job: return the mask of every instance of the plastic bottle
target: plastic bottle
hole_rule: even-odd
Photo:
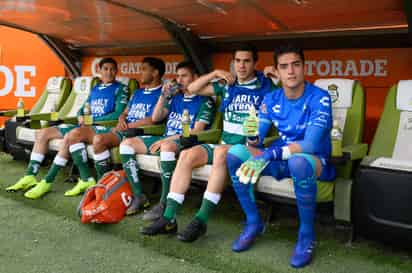
[[[340,157],[343,155],[342,146],[343,133],[337,121],[335,119],[333,122],[333,127],[331,131],[332,151],[332,156],[335,157]]]
[[[93,118],[91,114],[90,104],[87,102],[86,102],[84,107],[83,109],[84,117],[83,115],[84,120],[84,124],[89,126],[93,124]]]
[[[189,137],[190,135],[190,122],[191,124],[190,115],[188,109],[184,109],[182,116],[182,120],[181,121],[182,125],[182,129],[183,133],[182,132],[183,137]]]
[[[25,112],[24,111],[24,102],[22,98],[19,98],[17,105],[17,117],[24,117]]]

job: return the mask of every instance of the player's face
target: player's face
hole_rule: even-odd
[[[281,82],[283,87],[291,89],[295,89],[301,86],[304,82],[305,69],[303,61],[299,55],[295,53],[286,53],[279,56],[278,58],[277,71],[278,75],[277,75]]]
[[[143,63],[140,68],[141,76],[141,83],[144,85],[150,84],[154,81],[154,77],[155,69],[154,69],[147,63]]]
[[[248,80],[252,78],[254,74],[256,64],[253,59],[253,53],[249,51],[236,51],[234,57],[234,69],[237,77],[240,82]]]
[[[103,82],[104,83],[108,83],[114,81],[117,71],[117,67],[112,63],[104,63],[100,69],[101,78]]]
[[[190,70],[186,68],[179,68],[177,71],[177,76],[176,81],[182,86],[182,90],[187,90],[188,85],[195,80],[195,74],[192,73],[191,70]]]

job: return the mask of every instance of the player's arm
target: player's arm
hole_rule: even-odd
[[[214,70],[214,71],[200,77],[191,83],[188,87],[188,89],[189,93],[194,94],[207,96],[211,96],[215,95],[215,89],[212,83],[211,84],[212,80],[213,80],[217,78],[224,79],[229,85],[234,83],[235,79],[231,73],[223,70]]]
[[[156,123],[158,123],[164,120],[167,116],[169,112],[170,103],[171,101],[167,99],[167,98],[164,91],[163,93],[163,89],[168,88],[164,85],[162,89],[162,93],[161,93],[153,111],[152,117],[151,117],[153,122]]]
[[[133,122],[128,124],[128,128],[135,128],[146,125],[150,125],[154,124],[154,123],[152,119],[152,117],[146,117],[146,118],[138,120],[139,121]]]
[[[198,115],[197,115],[195,123],[193,129],[191,129],[191,133],[199,132],[205,130],[208,126],[212,124],[215,114],[215,104],[213,99],[209,98],[205,98],[200,106]]]

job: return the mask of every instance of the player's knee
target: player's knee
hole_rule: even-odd
[[[225,147],[223,146],[219,146],[215,148],[213,155],[213,165],[226,165],[226,160],[228,149]]]
[[[307,180],[308,178],[312,178],[315,174],[316,166],[316,162],[314,158],[310,155],[308,154],[296,154],[291,157],[288,161],[288,166],[291,174],[295,183],[302,180]]]
[[[75,144],[79,142],[80,142],[81,137],[81,133],[79,129],[77,128],[69,132],[67,136],[68,138],[69,143],[70,145]]]
[[[197,154],[195,150],[191,149],[187,149],[185,150],[184,150],[180,153],[179,158],[180,163],[185,166],[190,168],[191,167],[193,166],[193,162],[194,163],[197,156]]]
[[[251,155],[249,151],[246,147],[246,146],[239,144],[233,146],[228,150],[226,158],[226,162],[229,172],[231,176],[235,175],[236,171],[240,167],[242,163],[246,161]]]
[[[175,142],[171,141],[167,141],[163,143],[162,142],[160,149],[163,152],[175,152],[177,148],[177,146]]]
[[[95,152],[101,152],[105,150],[106,148],[106,144],[105,139],[103,135],[95,135],[93,139],[93,147]]]

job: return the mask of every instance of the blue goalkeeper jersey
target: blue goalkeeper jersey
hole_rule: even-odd
[[[137,89],[134,93],[132,98],[129,102],[128,107],[128,114],[126,120],[127,123],[131,123],[152,116],[153,111],[161,93],[162,85],[152,88],[143,88]]]
[[[260,107],[259,116],[259,123],[264,127],[270,128],[262,124],[271,122],[277,128],[280,139],[276,141],[274,145],[284,145],[292,143],[297,143],[310,142],[311,149],[315,155],[325,158],[329,158],[331,153],[331,143],[330,132],[332,125],[332,114],[331,99],[329,93],[309,83],[305,83],[304,92],[302,96],[296,99],[287,99],[282,88],[266,95]],[[259,133],[266,135],[267,131]],[[316,138],[312,136],[316,134]],[[308,145],[300,145],[303,147]]]

